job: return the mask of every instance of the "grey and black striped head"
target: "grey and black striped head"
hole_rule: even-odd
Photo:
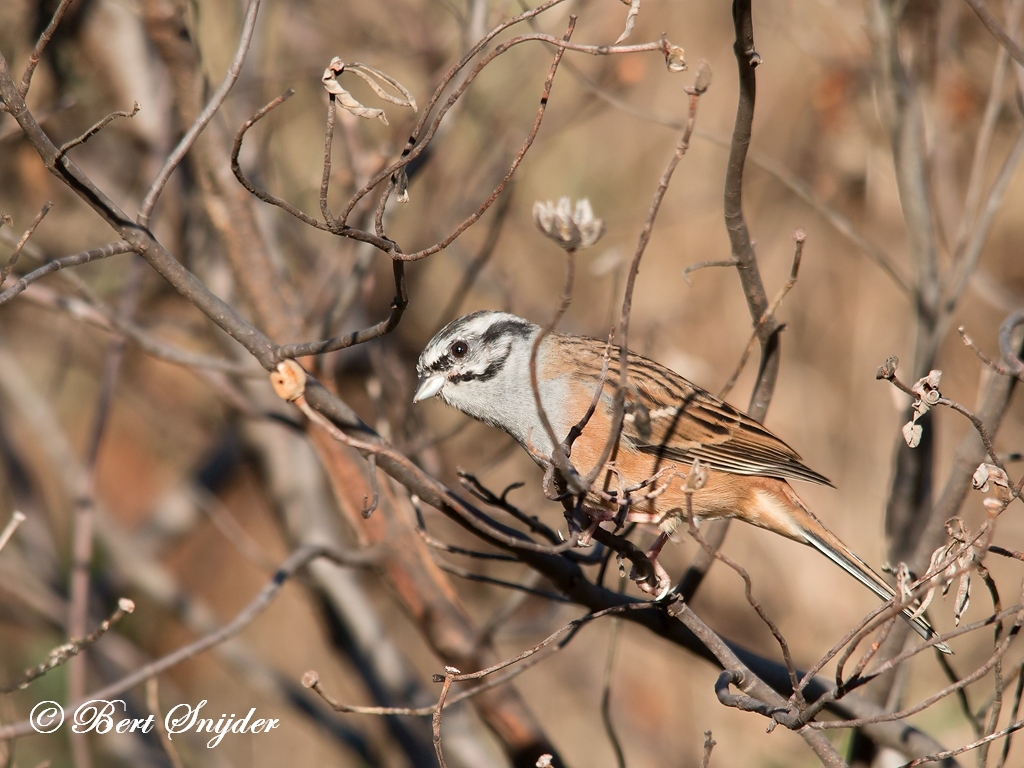
[[[457,319],[438,332],[421,353],[417,366],[419,382],[413,402],[418,402],[436,395],[449,404],[475,417],[494,423],[490,414],[479,412],[485,403],[496,405],[487,394],[500,393],[509,382],[509,375],[521,376],[523,359],[528,359],[530,342],[538,331],[537,325],[514,315],[495,311],[481,311]]]

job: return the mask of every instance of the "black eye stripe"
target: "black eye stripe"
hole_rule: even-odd
[[[482,372],[468,371],[449,378],[449,382],[460,383],[470,381],[487,381],[495,377],[503,367],[508,357],[508,353],[501,358],[490,363]]]
[[[424,368],[424,373],[436,373],[444,371],[450,368],[454,362],[452,358],[446,353]]]

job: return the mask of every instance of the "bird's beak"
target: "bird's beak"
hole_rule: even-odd
[[[445,376],[441,374],[434,374],[420,379],[413,400],[414,403],[430,398],[438,394],[446,382]]]

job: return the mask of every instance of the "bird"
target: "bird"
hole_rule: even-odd
[[[796,452],[757,421],[657,362],[629,351],[623,422],[614,458],[594,474],[602,478],[589,486],[584,507],[594,526],[616,517],[626,507],[625,520],[661,524],[660,543],[688,514],[694,522],[719,518],[737,518],[816,549],[886,602],[896,596],[892,587],[836,536],[807,507],[790,484],[791,479],[832,486],[828,478],[806,466]],[[540,418],[530,372],[531,353],[541,327],[510,313],[486,310],[459,317],[440,330],[424,348],[417,362],[418,383],[414,403],[436,397],[467,415],[511,435],[542,468],[551,469],[556,446]],[[552,332],[541,338],[536,357],[537,392],[556,439],[564,446],[569,433],[591,411],[590,418],[568,449],[570,462],[582,477],[597,469],[613,426],[615,394],[619,383],[620,348],[598,339]],[[907,605],[902,611],[915,631],[928,641],[937,634],[926,618]],[[703,465],[704,482],[686,484],[690,471]],[[937,642],[937,649],[951,654],[947,645]]]

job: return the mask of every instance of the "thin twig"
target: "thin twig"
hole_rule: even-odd
[[[2,550],[12,537],[19,526],[27,517],[21,512],[15,509],[10,519],[0,534],[0,550]]]
[[[441,570],[469,581],[492,585],[519,592],[553,602],[562,603],[572,602],[565,596],[549,591],[537,589],[527,584],[520,584],[502,579],[474,572],[443,562],[437,562],[438,566]]]
[[[251,43],[261,0],[249,0],[238,44],[232,61],[221,83],[169,156],[144,197],[136,221],[141,227],[148,227],[153,210],[170,177],[192,147],[197,139],[219,110],[238,77]]]
[[[411,254],[401,256],[402,260],[413,261],[418,260],[443,250],[478,220],[488,210],[508,184],[535,140],[546,112],[551,90],[558,67],[569,41],[575,27],[576,17],[571,15],[568,27],[560,42],[561,44],[557,49],[544,84],[537,113],[528,135],[514,157],[505,174],[485,201],[442,240],[429,247]],[[459,88],[464,90],[472,81],[476,73],[480,71],[492,60],[516,44],[519,40],[513,40],[498,46],[492,54],[482,60],[477,68]]]
[[[614,752],[618,768],[626,768],[626,761],[620,741],[616,733],[611,714],[611,686],[613,675],[614,662],[620,627],[619,617],[613,616],[610,621],[608,644],[602,682],[602,690],[600,711],[605,732]],[[624,574],[619,577],[619,592],[623,591],[626,582]]]
[[[805,240],[805,235],[802,230],[798,230],[792,235],[795,242],[795,251],[790,275],[786,282],[777,293],[763,315],[756,323],[742,355],[733,373],[718,394],[719,399],[724,400],[737,381],[752,351],[755,344],[761,336],[763,328],[774,319],[774,315],[785,296],[796,284]]]
[[[684,89],[688,96],[688,112],[685,128],[660,178],[638,240],[625,285],[618,332],[619,354],[618,384],[614,397],[610,432],[597,462],[585,480],[588,488],[602,471],[618,446],[625,415],[625,398],[628,376],[628,334],[634,290],[641,262],[652,233],[655,221],[676,168],[688,150],[696,119],[700,98],[710,85],[712,76],[709,64],[703,60],[699,63],[694,85]],[[611,472],[606,477],[606,486],[611,478]]]
[[[114,612],[93,631],[84,637],[74,638],[50,651],[45,661],[33,668],[26,670],[18,681],[0,686],[0,694],[5,694],[24,689],[51,670],[66,663],[70,659],[96,642],[126,615],[132,613],[135,608],[134,602],[126,598],[121,598]]]
[[[712,731],[709,730],[704,732],[704,737],[703,750],[700,768],[709,768],[710,764],[710,760],[713,748],[717,744],[712,737]]]
[[[453,680],[456,675],[460,674],[460,670],[452,666],[447,666],[443,677],[435,675],[435,682],[443,682],[442,689],[432,717],[432,729],[433,741],[440,768],[448,768],[443,756],[440,730],[443,707]]]
[[[113,309],[101,301],[87,286],[76,284],[75,289],[86,295],[82,298],[67,296],[43,286],[33,285],[25,293],[25,299],[42,307],[65,312],[76,322],[84,322],[109,333],[122,335],[153,357],[175,365],[197,370],[207,370],[228,373],[238,377],[265,377],[265,372],[257,366],[190,351],[159,338],[132,322],[122,320]]]
[[[46,27],[40,35],[32,52],[18,88],[18,92],[23,100],[27,95],[34,72],[40,61],[43,52],[56,30],[68,8],[74,0],[62,0],[51,17]]]
[[[440,315],[442,321],[454,317],[475,282],[495,251],[501,231],[503,225],[511,208],[511,202],[513,198],[513,192],[510,187],[508,192],[498,198],[494,216],[486,236],[477,253],[466,268],[459,284],[453,292],[448,303]]]
[[[115,111],[105,117],[96,123],[79,136],[63,144],[58,150],[56,159],[59,161],[66,153],[72,149],[85,143],[111,122],[119,117],[124,118],[132,118],[137,115],[141,108],[138,102],[134,102],[133,108],[131,112],[121,111]]]
[[[726,267],[736,267],[739,263],[735,258],[724,260],[710,260],[698,262],[687,266],[683,269],[683,279],[689,285],[693,285],[689,275],[703,269],[709,268]]]
[[[329,92],[328,97],[327,116],[324,137],[324,151],[323,166],[319,198],[321,213],[328,228],[334,228],[335,224],[329,206],[328,200],[329,188],[332,170],[332,152],[336,114],[336,94]]]
[[[605,616],[651,609],[651,603],[628,603],[588,614],[561,627],[537,644],[514,656],[477,672],[456,675],[452,681],[474,681],[487,677],[491,678],[476,686],[446,699],[446,705],[451,706],[459,702],[476,696],[485,691],[504,684],[546,658],[565,647],[576,635],[577,629],[592,621]],[[379,715],[433,716],[436,711],[436,705],[415,708],[407,707],[376,707],[349,705],[339,702],[323,689],[317,672],[310,670],[303,675],[302,684],[318,693],[335,711],[358,714]],[[505,669],[509,670],[503,674],[493,674]]]
[[[340,565],[364,565],[367,557],[362,553],[347,553],[323,546],[303,546],[293,552],[282,564],[256,597],[227,624],[190,643],[143,666],[122,678],[88,695],[88,699],[108,699],[118,695],[200,653],[224,642],[239,633],[264,611],[273,601],[287,580],[299,570],[318,558],[325,558]],[[0,726],[0,741],[34,733],[32,723],[28,720]],[[65,709],[72,711],[84,703],[85,699],[71,702]]]
[[[753,594],[752,580],[747,571],[736,562],[723,553],[712,548],[704,539],[696,525],[692,513],[692,492],[688,492],[686,497],[689,525],[689,533],[708,554],[716,559],[720,560],[736,573],[744,581],[744,592],[746,600],[769,630],[779,645],[790,677],[790,681],[798,707],[803,705],[802,697],[799,686],[798,674],[794,665],[788,643],[777,626]]]
[[[173,768],[185,768],[172,739],[166,729],[162,712],[160,707],[158,678],[154,677],[146,681],[146,698],[147,706],[154,717],[157,732],[160,736],[159,740]]]
[[[1024,67],[1024,50],[1013,40],[995,17],[988,9],[983,0],[964,0],[977,15],[984,25],[1019,66]]]
[[[319,341],[281,345],[277,351],[278,359],[282,360],[323,354],[348,348],[385,336],[397,327],[408,305],[409,298],[406,282],[404,262],[394,257],[397,246],[392,245],[392,268],[395,287],[395,295],[390,306],[390,312],[385,319],[366,329]]]
[[[0,306],[24,291],[28,286],[45,276],[62,269],[72,266],[76,266],[116,255],[132,252],[134,248],[129,243],[120,242],[110,244],[91,250],[53,260],[23,276],[9,288],[0,294]]]
[[[1008,736],[1024,727],[1024,721],[1017,721],[1002,730],[955,749],[947,750],[918,758],[904,764],[899,768],[914,768],[919,765],[936,762],[964,753],[989,743],[1004,736]]]
[[[53,202],[46,202],[37,215],[19,240],[7,263],[0,272],[0,286],[1,288],[13,269],[25,245],[45,216],[53,206]],[[2,303],[2,299],[7,293],[0,294],[0,303]]]

